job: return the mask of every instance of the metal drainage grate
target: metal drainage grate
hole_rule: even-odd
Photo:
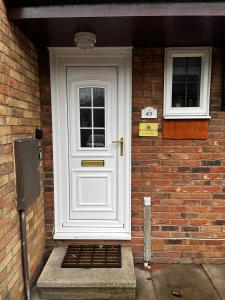
[[[69,245],[61,266],[63,268],[121,268],[121,245]]]

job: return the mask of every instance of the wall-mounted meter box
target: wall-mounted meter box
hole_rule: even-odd
[[[29,138],[30,139],[26,138],[22,139],[15,140],[14,145],[15,156],[16,174],[16,180],[17,202],[17,206],[18,210],[23,210],[34,200],[40,195],[40,180],[39,157],[39,153],[38,144],[37,140]]]

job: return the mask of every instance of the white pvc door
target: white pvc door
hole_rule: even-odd
[[[96,60],[93,55],[86,58],[79,57],[69,58],[59,63],[59,76],[57,76],[57,68],[52,77],[56,76],[57,88],[60,93],[56,103],[53,99],[53,108],[55,115],[53,119],[53,131],[55,127],[54,143],[60,139],[54,159],[56,174],[55,192],[56,201],[56,229],[55,238],[84,239],[130,239],[130,140],[130,107],[128,101],[128,95],[126,61],[123,55],[110,59],[99,56]]]
[[[70,211],[70,219],[74,221],[78,226],[117,227],[122,226],[121,214],[123,210],[123,204],[116,201],[120,198],[118,186],[118,180],[121,175],[119,171],[118,158],[120,145],[111,142],[118,140],[117,131],[118,122],[117,105],[117,70],[113,67],[71,67],[67,69],[68,91],[68,116],[69,122],[68,126],[69,142],[69,173],[70,197],[69,201]]]

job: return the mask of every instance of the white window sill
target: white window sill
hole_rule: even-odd
[[[165,116],[162,118],[167,119],[182,119],[180,120],[189,119],[211,119],[211,116],[202,116],[186,115],[172,115],[170,116]]]

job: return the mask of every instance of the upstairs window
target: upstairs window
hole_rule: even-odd
[[[210,82],[211,76],[211,48],[207,48],[167,48],[165,55],[165,67],[164,90],[164,118],[169,119],[195,119],[210,118],[209,113]]]

